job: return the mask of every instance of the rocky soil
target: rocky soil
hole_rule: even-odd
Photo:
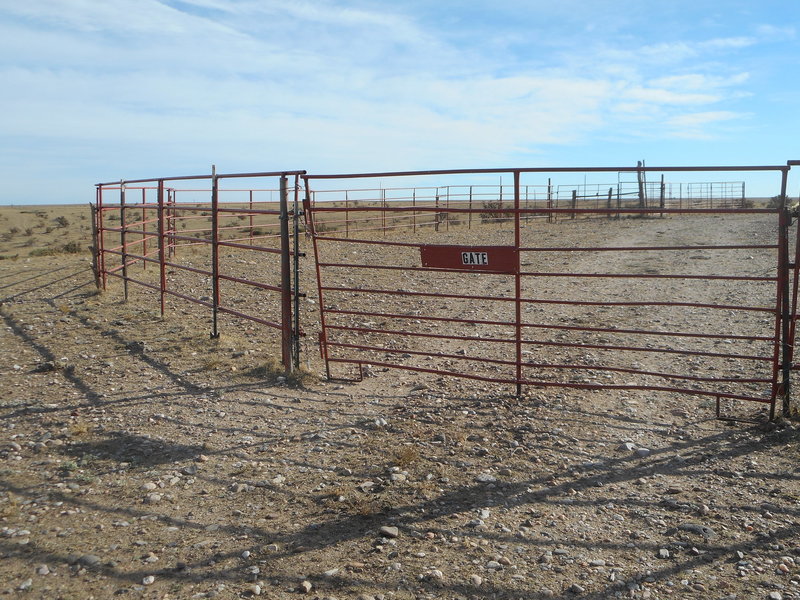
[[[759,405],[745,405],[740,416],[757,417],[759,424],[715,420],[712,400],[658,392],[527,387],[519,399],[506,387],[401,371],[378,371],[357,385],[305,377],[302,387],[280,375],[273,362],[277,341],[272,331],[227,320],[218,341],[208,338],[209,317],[201,310],[172,303],[163,320],[152,297],[138,290],[123,304],[117,280],[105,294],[96,294],[88,258],[70,255],[0,261],[0,444],[0,594],[10,598],[228,598],[451,599],[635,598],[800,599],[800,433],[792,423],[766,424]],[[773,236],[772,223],[758,222],[724,234],[729,237]],[[305,317],[310,341],[316,335],[313,296]],[[311,341],[306,342],[310,371],[323,371]],[[586,235],[564,225],[560,235]]]

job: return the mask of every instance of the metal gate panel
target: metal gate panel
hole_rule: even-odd
[[[321,313],[321,349],[330,377],[359,377],[379,366],[515,385],[519,394],[523,386],[659,391],[766,403],[774,413],[775,399],[787,388],[780,374],[785,370],[789,306],[788,213],[781,208],[755,208],[746,200],[704,205],[640,198],[623,202],[582,201],[576,192],[567,209],[546,201],[532,204],[522,191],[540,185],[547,169],[523,169],[508,171],[449,171],[306,177],[305,210],[316,256]],[[368,194],[340,189],[319,201],[322,180],[358,178],[484,176],[488,173],[510,176],[513,187],[492,197],[483,189],[483,200],[436,196],[434,203],[419,202],[415,189],[393,198],[385,189]],[[640,171],[775,171],[783,174],[783,185],[789,167],[649,168]],[[600,168],[554,170],[560,173],[622,171]],[[758,235],[743,240],[743,221]],[[504,260],[492,259],[492,252],[506,252]]]

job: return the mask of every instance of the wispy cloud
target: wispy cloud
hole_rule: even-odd
[[[707,128],[708,125],[725,121],[735,120],[746,118],[748,115],[727,111],[710,111],[708,112],[688,113],[672,117],[665,124],[669,136],[673,137],[699,140],[704,139],[708,139],[710,135]]]

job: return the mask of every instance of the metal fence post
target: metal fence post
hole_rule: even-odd
[[[306,255],[300,253],[300,218],[302,214],[299,201],[299,175],[295,174],[294,187],[293,216],[293,278],[292,282],[293,288],[292,292],[293,296],[293,312],[292,339],[293,359],[292,364],[294,368],[299,368],[300,364],[300,352],[301,354],[300,341],[301,332],[300,323],[300,298],[305,295],[300,292],[300,258]]]
[[[473,198],[473,187],[471,184],[469,187],[469,208],[468,225],[468,229],[471,229],[472,220]]]
[[[105,267],[105,243],[103,216],[103,186],[98,186],[97,203],[97,213],[98,245],[98,267],[101,278],[102,289],[105,291],[107,288],[107,275]]]
[[[284,368],[287,373],[291,373],[294,367],[292,359],[292,302],[289,225],[288,220],[287,175],[280,175],[280,196],[279,200],[280,206],[279,212],[281,247],[281,308],[282,362]]]
[[[790,276],[788,232],[790,220],[787,193],[788,167],[782,171],[781,192],[781,210],[779,239],[780,247],[779,252],[781,257],[780,261],[781,295],[781,316],[782,394],[782,416],[787,419],[790,415],[790,396],[792,349],[790,343],[791,325],[790,288]]]
[[[518,255],[517,263],[514,275],[515,279],[515,334],[516,356],[516,393],[517,397],[521,396],[522,390],[522,326],[521,277],[519,255],[519,250],[521,245],[520,200],[520,171],[514,171],[514,216],[515,248]]]
[[[218,322],[218,311],[220,300],[219,275],[219,244],[218,180],[215,165],[212,165],[212,172],[211,176],[212,184],[211,196],[212,258],[212,327],[211,338],[215,339],[219,337]]]
[[[445,230],[449,232],[449,227],[450,215],[449,211],[450,205],[450,186],[446,186],[446,201],[445,203],[446,211],[443,216],[445,223]]]
[[[144,184],[142,187],[142,211],[141,215],[142,237],[142,256],[147,257],[147,223],[146,200],[146,190]],[[142,269],[146,270],[148,260],[144,260],[142,263]]]
[[[249,192],[249,207],[250,211],[249,218],[249,238],[251,247],[254,243],[253,236],[254,216],[252,211],[254,206],[253,203],[253,191],[252,188]]]
[[[121,252],[124,299],[127,303],[129,297],[128,282],[128,273],[127,269],[128,263],[127,251],[126,220],[126,199],[125,182],[121,180],[120,184],[120,236]]]
[[[414,188],[412,194],[412,208],[414,209],[412,213],[412,221],[413,233],[416,233],[416,188]]]
[[[164,181],[159,179],[158,184],[157,200],[158,204],[157,218],[158,222],[158,246],[159,250],[160,284],[160,313],[163,318],[165,311],[166,279],[166,244],[165,231],[164,186]]]
[[[96,204],[89,203],[91,217],[92,237],[92,267],[94,275],[96,288],[101,290],[101,281],[99,267],[99,254],[100,250],[99,245],[97,221],[97,209]]]

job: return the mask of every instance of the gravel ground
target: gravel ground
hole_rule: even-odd
[[[273,332],[224,320],[221,339],[208,339],[209,316],[199,309],[174,305],[162,321],[151,296],[138,289],[122,304],[117,281],[106,294],[97,295],[86,257],[58,256],[0,262],[0,393],[2,426],[0,516],[0,595],[36,598],[358,598],[565,598],[586,599],[629,598],[800,599],[800,434],[794,425],[729,423],[714,419],[713,401],[659,392],[528,387],[519,399],[506,387],[402,371],[379,371],[356,385],[307,377],[302,388],[289,385],[267,358],[277,350]],[[711,240],[775,239],[770,221],[739,221],[722,227],[683,223],[679,229],[695,227]],[[587,233],[575,224],[554,225],[563,244],[587,241]],[[309,340],[316,336],[313,294],[305,320]],[[764,272],[774,267],[755,255],[747,264],[747,272]],[[323,369],[307,341],[308,369],[318,373]],[[742,416],[764,418],[757,404],[740,408]],[[746,333],[753,324],[728,321],[728,328]],[[634,226],[611,233],[621,236],[645,235]],[[268,302],[267,298],[248,299],[244,293],[230,302]],[[245,266],[252,259],[230,256],[230,263]],[[174,285],[194,285],[173,272]],[[665,224],[648,224],[656,236]]]

